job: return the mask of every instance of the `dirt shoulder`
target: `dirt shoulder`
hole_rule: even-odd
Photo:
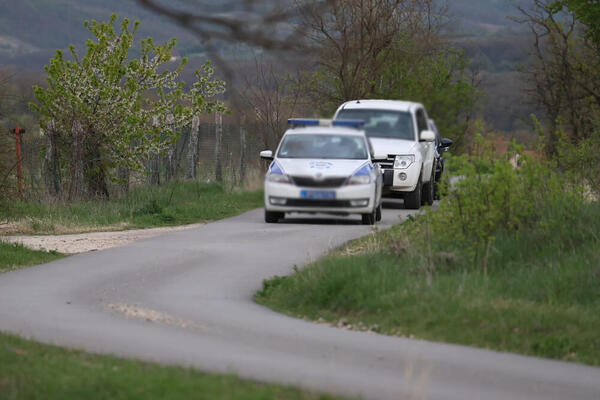
[[[180,226],[132,230],[105,232],[95,232],[76,234],[52,235],[18,235],[0,236],[0,240],[12,243],[20,243],[27,247],[32,249],[49,251],[53,250],[67,254],[72,254],[98,250],[120,246],[133,242],[171,232],[194,228],[205,224],[200,223]]]

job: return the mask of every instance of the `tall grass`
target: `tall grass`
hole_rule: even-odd
[[[178,399],[267,400],[271,399],[290,400],[334,399],[334,397],[316,394],[278,385],[261,384],[242,380],[229,375],[206,374],[191,369],[161,366],[132,360],[124,360],[109,356],[95,355],[42,344],[0,333],[0,399],[32,399],[65,400],[86,399],[90,400],[111,399]]]
[[[148,186],[133,188],[127,195],[107,201],[101,200],[75,202],[71,203],[61,202],[50,204],[43,202],[18,202],[0,211],[0,217],[9,223],[4,229],[4,233],[55,233],[78,232],[111,229],[115,230],[124,229],[174,225],[216,220],[235,215],[247,210],[262,206],[262,191],[239,191],[227,190],[215,183],[187,182],[171,182],[161,186]]]

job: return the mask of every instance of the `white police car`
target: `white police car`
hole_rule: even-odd
[[[283,136],[275,154],[270,149],[260,153],[261,158],[272,161],[266,174],[264,187],[265,199],[265,221],[270,224],[284,218],[286,212],[312,213],[326,213],[339,215],[358,214],[362,215],[362,223],[371,225],[381,219],[381,196],[383,180],[380,167],[371,160],[372,152],[364,131],[361,129],[362,121],[332,121],[313,119],[289,119],[288,123],[290,127]]]

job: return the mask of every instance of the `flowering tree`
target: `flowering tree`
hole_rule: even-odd
[[[69,199],[90,195],[108,196],[106,180],[115,176],[115,171],[120,167],[142,171],[146,160],[166,149],[178,139],[181,129],[191,125],[193,117],[198,114],[224,110],[223,104],[216,100],[208,100],[225,91],[225,83],[212,77],[214,70],[208,62],[201,71],[196,71],[196,80],[187,91],[185,83],[177,78],[188,60],[184,59],[173,69],[169,68],[172,58],[171,52],[176,44],[176,38],[160,46],[150,38],[141,40],[140,53],[136,59],[130,55],[139,25],[136,21],[132,28],[129,19],[122,20],[120,32],[115,31],[117,16],[113,15],[108,23],[93,21],[84,23],[94,37],[86,42],[87,52],[82,58],[72,45],[70,51],[72,60],[68,60],[60,50],[45,68],[48,75],[46,88],[33,87],[38,103],[31,106],[41,115],[40,125],[48,135],[53,154],[61,158],[60,165],[68,171],[62,174],[70,177]]]

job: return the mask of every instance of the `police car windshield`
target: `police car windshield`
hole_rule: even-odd
[[[278,158],[299,158],[322,159],[367,159],[368,155],[364,138],[359,136],[320,134],[289,134],[284,137],[278,153]]]
[[[367,136],[372,137],[400,139],[413,140],[415,139],[412,117],[409,112],[402,112],[389,110],[355,109],[342,109],[338,114],[336,119],[340,120],[362,120],[366,123],[363,128],[366,132]]]

